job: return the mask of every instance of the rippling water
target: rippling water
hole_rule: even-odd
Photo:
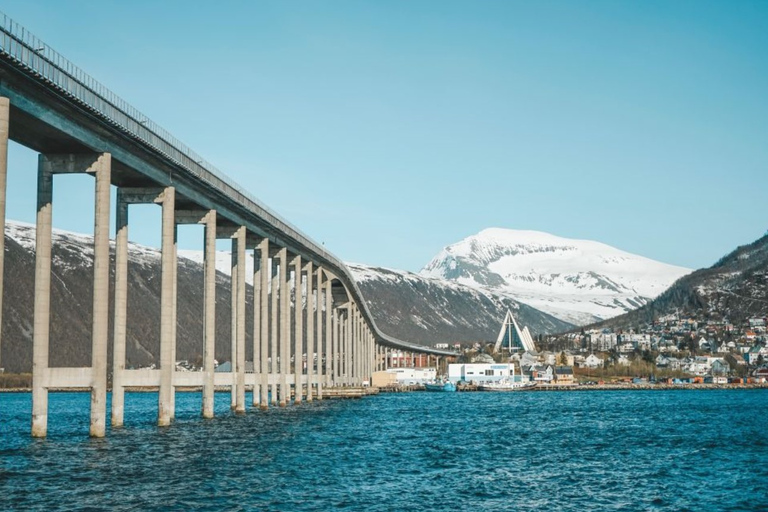
[[[517,393],[393,394],[348,401],[326,401],[264,412],[253,411],[240,418],[229,413],[229,394],[216,394],[217,419],[205,421],[199,418],[200,394],[177,394],[177,420],[171,428],[159,429],[155,425],[157,394],[127,394],[125,428],[112,430],[104,440],[88,439],[88,394],[50,394],[49,437],[43,441],[29,438],[30,394],[0,394],[0,509],[39,510],[352,510],[461,510],[484,511],[515,510],[765,510],[768,505],[768,430],[765,425],[768,391],[710,391],[648,391]]]

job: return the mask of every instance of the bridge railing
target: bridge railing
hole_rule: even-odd
[[[325,259],[342,272],[368,316],[372,328],[383,341],[406,348],[415,348],[419,346],[390,337],[379,330],[349,270],[342,261],[327,251],[240,186],[225,174],[171,134],[42,41],[24,27],[0,11],[0,52],[25,71],[101,118],[109,124],[144,144],[214,188],[221,191],[262,219],[319,256]]]

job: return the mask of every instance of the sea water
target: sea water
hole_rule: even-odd
[[[229,394],[216,394],[216,419],[200,419],[200,393],[178,393],[176,421],[170,428],[155,427],[157,394],[128,393],[124,428],[109,430],[106,439],[88,438],[89,394],[51,393],[48,439],[29,438],[31,399],[30,394],[0,394],[0,510],[260,510],[463,511],[768,510],[768,390],[680,391],[616,391],[485,393],[398,393],[353,400],[329,400],[237,416],[229,412]]]

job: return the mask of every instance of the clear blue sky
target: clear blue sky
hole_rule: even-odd
[[[593,239],[664,262],[696,268],[707,266],[738,245],[753,241],[768,230],[768,1],[482,1],[216,1],[53,1],[5,0],[2,10],[179,138],[292,223],[344,260],[418,271],[443,247],[489,226],[540,230],[567,237]],[[15,145],[11,149],[8,218],[33,222],[36,155]],[[91,232],[92,189],[77,190],[88,178],[57,179],[54,227]],[[146,206],[132,226],[131,240],[157,246],[160,209]],[[200,249],[200,232],[184,230],[181,246]]]

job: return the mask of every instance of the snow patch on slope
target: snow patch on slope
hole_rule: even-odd
[[[566,321],[581,324],[612,317],[636,308],[659,295],[677,279],[689,273],[689,269],[666,264],[626,252],[599,242],[562,238],[544,232],[490,228],[445,248],[419,273],[423,276],[448,279],[471,287],[488,289],[511,297]]]

